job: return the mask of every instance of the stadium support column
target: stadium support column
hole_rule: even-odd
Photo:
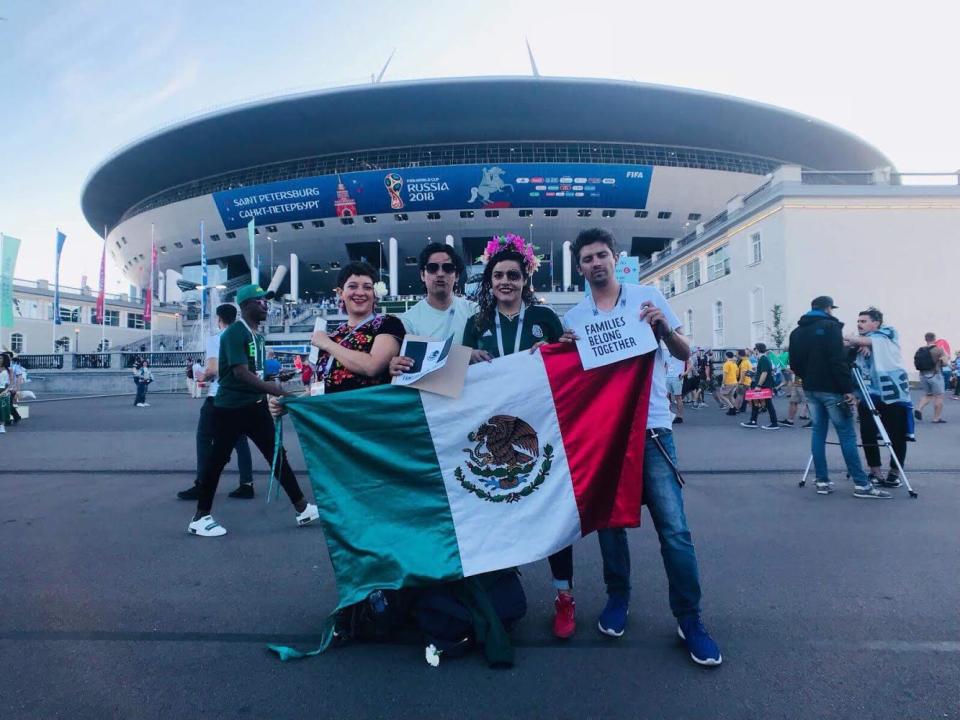
[[[394,237],[389,237],[388,251],[389,255],[388,259],[389,277],[389,294],[395,298],[399,293],[398,282],[399,267],[398,262],[398,240]]]
[[[298,257],[295,253],[291,253],[290,258],[290,298],[292,302],[298,302],[299,298],[299,262]]]
[[[572,284],[571,241],[564,241],[562,249],[563,260],[562,267],[562,274],[563,290],[566,291]]]

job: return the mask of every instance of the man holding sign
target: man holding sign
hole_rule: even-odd
[[[585,369],[654,351],[658,353],[652,377],[643,472],[643,496],[657,532],[669,588],[669,604],[678,624],[678,632],[694,662],[713,667],[722,663],[720,649],[704,627],[700,614],[701,594],[697,558],[685,516],[681,486],[671,428],[672,418],[667,397],[664,347],[675,358],[685,362],[690,355],[689,341],[677,330],[682,325],[660,291],[650,286],[620,284],[615,278],[616,244],[612,234],[600,228],[580,232],[571,249],[579,271],[589,284],[590,293],[564,316],[564,341],[576,342]],[[630,561],[625,529],[598,530],[608,596],[607,604],[599,619],[598,629],[607,636],[620,637],[625,632],[630,590]]]

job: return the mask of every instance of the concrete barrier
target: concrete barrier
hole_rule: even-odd
[[[83,395],[114,394],[135,394],[136,390],[131,370],[116,371],[110,370],[47,371],[39,370],[29,373],[30,382],[24,386],[24,390],[32,390],[40,400],[44,394]],[[153,370],[154,381],[149,388],[149,392],[186,392],[186,378],[184,373],[178,370]]]

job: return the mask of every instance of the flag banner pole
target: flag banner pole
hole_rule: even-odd
[[[200,341],[202,346],[206,340],[205,327],[205,313],[206,309],[205,305],[208,280],[208,274],[204,232],[204,221],[200,220],[201,272],[200,312]]]
[[[250,282],[255,285],[259,285],[259,273],[256,265],[255,246],[255,221],[252,217],[247,226],[249,247],[250,251],[249,261],[250,267]]]
[[[150,350],[151,356],[154,351],[154,335],[152,317],[152,309],[154,290],[154,282],[156,259],[155,234],[155,226],[151,222],[151,251],[150,274],[147,297],[145,303],[146,312],[145,313],[145,320],[150,323]]]
[[[12,337],[14,321],[13,290],[13,283],[17,258],[21,241],[16,238],[0,234],[0,328],[10,328],[8,335],[8,343]],[[12,350],[8,344],[7,349]]]
[[[106,352],[105,339],[105,258],[108,231],[106,224],[104,227],[103,241],[99,277],[99,288],[96,309],[97,319],[101,326],[101,335],[100,352]]]
[[[56,352],[56,330],[57,326],[62,324],[60,313],[60,286],[59,282],[60,260],[63,246],[67,237],[57,227],[56,231],[55,274],[54,272],[55,281],[54,300],[53,313],[52,336],[53,352]]]

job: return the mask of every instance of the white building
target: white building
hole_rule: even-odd
[[[724,212],[654,256],[640,269],[642,282],[660,286],[696,346],[718,348],[747,347],[759,341],[777,346],[773,312],[776,307],[782,312],[781,328],[786,338],[817,295],[833,296],[846,332],[855,332],[858,312],[870,306],[879,307],[888,323],[900,331],[905,367],[913,372],[912,354],[924,341],[924,333],[933,332],[960,349],[960,321],[955,273],[960,264],[960,189],[957,175],[937,176],[950,184],[899,184],[929,178],[885,173],[833,174],[806,172],[795,166],[783,166],[752,193],[732,199]]]
[[[89,287],[80,289],[61,287],[60,298],[61,325],[53,324],[54,288],[46,280],[30,281],[14,279],[14,328],[1,330],[0,346],[20,354],[47,354],[55,352],[93,353],[99,351],[103,336],[106,351],[137,343],[149,345],[150,326],[144,320],[142,302],[134,302],[126,295],[107,294],[105,300],[105,322],[102,328],[95,320],[97,293]],[[182,328],[177,306],[163,306],[156,301],[153,308],[153,325],[155,342],[164,341],[167,350],[172,350]]]

